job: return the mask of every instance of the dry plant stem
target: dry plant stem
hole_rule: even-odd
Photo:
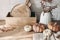
[[[54,33],[52,33],[53,36],[55,40],[56,40]]]

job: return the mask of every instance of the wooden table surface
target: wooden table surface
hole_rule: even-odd
[[[18,28],[13,31],[6,32],[0,33],[0,40],[32,40],[33,36],[33,32],[25,32],[23,29],[23,27],[19,28]],[[4,25],[5,23],[5,21],[4,20],[0,20],[0,25]]]
[[[2,33],[0,33],[0,40],[11,40],[9,39],[14,40],[29,40],[27,39],[32,40],[33,36],[33,32],[26,32],[22,29],[24,28],[19,28],[18,30],[16,29],[13,31],[6,32]]]

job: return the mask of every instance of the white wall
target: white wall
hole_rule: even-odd
[[[32,11],[36,12],[40,12],[41,10],[41,3],[40,2],[42,1],[38,0],[30,0],[32,4],[31,8],[32,6]]]
[[[10,10],[14,7],[13,6],[19,3],[23,3],[27,0],[0,0],[0,19],[4,19],[9,11],[12,11]],[[40,0],[31,0],[31,2],[33,5],[32,6],[32,10],[37,12],[40,12],[40,4]],[[39,6],[38,7],[38,5],[39,5]],[[39,10],[39,11],[38,11],[38,10]]]
[[[19,3],[24,3],[26,1],[24,0],[0,0],[0,20],[4,19],[7,15],[9,11],[12,11],[10,10],[14,7],[13,6]]]
[[[3,19],[5,17],[9,10],[9,0],[0,0],[0,19]]]
[[[19,3],[24,3],[26,1],[24,0],[0,0],[0,19],[4,19],[9,11],[12,11],[10,10],[14,7],[13,6]],[[39,16],[41,12],[40,0],[30,0],[32,4],[32,11],[36,12],[36,13],[38,16],[39,17]],[[56,0],[58,1],[60,0]],[[38,18],[38,19],[39,19],[39,18]]]

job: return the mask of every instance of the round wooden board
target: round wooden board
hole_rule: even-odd
[[[30,17],[31,13],[30,8],[27,6],[23,4],[18,4],[14,6],[11,11],[10,15],[14,17]]]

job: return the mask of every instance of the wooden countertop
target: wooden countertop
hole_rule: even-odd
[[[34,32],[25,32],[23,29],[23,27],[19,28],[18,28],[13,31],[6,32],[0,33],[0,40],[29,40],[27,39],[32,40]],[[0,25],[4,25],[5,24],[5,20],[3,20],[1,21],[0,19]]]
[[[17,37],[23,38],[30,37],[28,38],[33,37],[33,32],[26,32],[22,29],[18,32],[20,33],[18,33],[13,36],[19,36]]]
[[[6,40],[13,39],[11,40],[16,39],[20,39],[18,40],[22,39],[24,40],[24,39],[28,40],[28,39],[32,40],[33,36],[33,33],[35,32],[26,32],[22,29],[24,28],[19,28],[18,30],[16,29],[13,31],[6,32],[4,33],[0,33],[0,39],[2,40]]]

